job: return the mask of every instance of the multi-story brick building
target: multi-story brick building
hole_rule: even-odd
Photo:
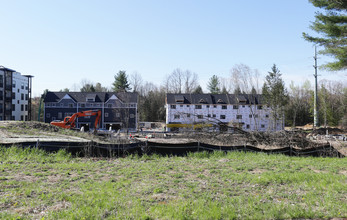
[[[137,120],[137,107],[138,93],[124,93],[102,92],[48,92],[45,97],[44,102],[44,121],[48,123],[55,120],[64,120],[65,116],[70,116],[77,112],[89,110],[102,110],[100,128],[109,129],[110,126],[113,130],[123,129],[136,130],[138,121]],[[90,116],[88,117],[81,117],[76,119],[76,127],[79,128],[86,126],[92,128],[96,116]]]
[[[31,120],[31,80],[33,76],[27,75],[22,75],[14,70],[1,66],[0,67],[0,120],[19,120],[24,121]]]
[[[167,131],[201,128],[211,130],[217,130],[228,127],[237,127],[247,131],[273,131],[282,130],[284,127],[284,121],[283,117],[274,122],[272,118],[271,111],[264,102],[261,95],[252,95],[242,94],[238,95],[232,94],[167,94],[166,99],[166,121]]]

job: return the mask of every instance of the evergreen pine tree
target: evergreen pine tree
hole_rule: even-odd
[[[128,92],[131,88],[130,89],[130,84],[128,83],[127,74],[126,76],[126,71],[120,71],[114,76],[115,80],[112,85],[113,85],[113,91],[116,92]]]
[[[220,85],[219,78],[215,75],[213,75],[210,79],[210,80],[208,84],[208,91],[209,89],[210,93],[215,94],[219,94],[220,92],[219,83]]]
[[[329,70],[343,70],[347,69],[347,14],[346,16],[347,8],[347,1],[343,0],[309,0],[313,5],[320,8],[325,9],[325,13],[317,12],[315,16],[316,20],[311,23],[313,24],[309,27],[318,33],[323,35],[323,37],[313,37],[306,33],[303,33],[303,37],[308,41],[312,42],[325,48],[319,53],[329,55],[335,58],[336,62],[330,62],[323,66],[324,67]]]
[[[280,118],[281,120],[284,113],[284,106],[287,104],[288,100],[288,96],[287,92],[285,88],[284,81],[282,80],[280,72],[276,65],[274,64],[271,70],[266,77],[266,79],[262,89],[262,92],[264,96],[265,100],[272,112],[273,125],[273,129],[277,128],[276,127],[276,123]]]

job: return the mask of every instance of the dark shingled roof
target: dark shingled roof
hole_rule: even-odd
[[[233,104],[264,104],[264,101],[262,95],[258,94],[175,94],[167,93],[166,98],[167,104],[212,104],[210,105],[217,104],[228,104],[232,105]],[[182,97],[183,95],[184,101],[183,103],[179,102],[176,101],[178,97]]]
[[[137,103],[138,95],[137,93],[125,93],[105,92],[48,92],[45,97],[44,102],[59,102],[65,95],[69,95],[71,98],[77,102],[86,102],[86,98],[89,97],[94,97],[95,95],[95,102],[106,102],[113,95],[114,95],[120,99],[123,103]]]

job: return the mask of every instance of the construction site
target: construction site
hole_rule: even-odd
[[[160,129],[150,128],[146,129],[142,129],[137,132],[132,132],[108,130],[97,130],[97,132],[68,129],[45,123],[40,122],[0,121],[0,145],[7,146],[37,147],[50,151],[56,151],[64,149],[77,155],[92,156],[125,156],[129,154],[148,154],[183,155],[188,152],[207,151],[243,151],[271,153],[278,153],[290,156],[302,156],[345,157],[347,154],[347,142],[346,138],[347,134],[346,130],[336,128],[304,129],[293,129],[276,132],[247,132],[236,129],[232,132],[209,132],[195,131],[175,133],[173,132],[164,132]]]

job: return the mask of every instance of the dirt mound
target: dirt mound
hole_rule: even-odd
[[[51,124],[41,122],[33,121],[28,121],[24,122],[20,121],[22,122],[12,123],[8,124],[7,127],[9,129],[32,129],[44,131],[54,132],[58,132],[60,129],[59,127],[50,125]]]
[[[263,145],[280,147],[293,146],[300,148],[304,148],[315,147],[316,143],[309,141],[306,137],[306,133],[298,131],[281,131],[277,132],[247,132],[235,134],[227,133],[194,133],[188,134],[189,139],[194,139],[203,143],[215,145],[221,145],[225,146],[236,145],[242,145],[249,144],[255,146]]]
[[[312,135],[324,135],[328,134],[330,135],[343,134],[347,132],[343,130],[338,128],[328,127],[326,128],[322,128],[316,129],[312,131]]]

